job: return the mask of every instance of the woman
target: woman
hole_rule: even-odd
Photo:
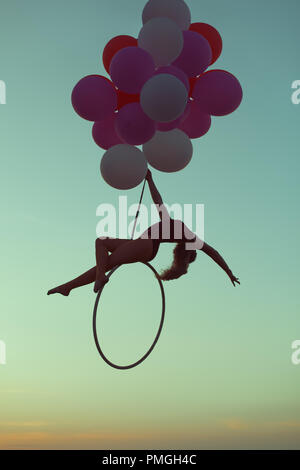
[[[155,257],[161,243],[176,243],[174,250],[174,257],[172,265],[160,275],[160,279],[165,280],[169,280],[176,279],[187,273],[189,264],[196,260],[196,250],[201,250],[213,259],[226,273],[229,277],[233,285],[236,283],[240,284],[239,280],[233,274],[224,260],[216,250],[201,240],[187,228],[182,221],[171,218],[153,181],[151,172],[149,170],[146,177],[153,201],[157,207],[160,217],[160,222],[151,226],[137,239],[133,240],[104,237],[97,238],[95,243],[96,253],[96,266],[78,277],[67,283],[48,291],[48,295],[59,293],[67,297],[71,290],[94,282],[94,292],[98,292],[99,290],[108,280],[106,273],[118,265],[137,262],[149,262]],[[187,249],[191,247],[193,245],[193,249]]]

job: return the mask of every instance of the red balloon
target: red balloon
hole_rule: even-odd
[[[219,116],[224,116],[233,112],[238,108],[241,103],[243,96],[243,91],[240,83],[234,75],[227,71],[226,70],[211,70],[201,75],[197,80],[194,87],[192,97],[203,112],[210,115]]]
[[[147,116],[143,111],[139,103],[130,103],[122,108],[118,113],[116,113],[115,129],[119,137],[125,142],[130,145],[141,145],[149,141],[154,135],[156,131],[156,123]]]
[[[125,47],[117,52],[112,59],[110,66],[110,76],[115,86],[119,89],[129,94],[139,94],[144,85],[150,77],[152,77],[155,71],[155,65],[152,56],[145,50],[139,47]],[[191,33],[197,35],[197,33]]]
[[[197,32],[188,30],[183,32],[184,43],[182,51],[178,58],[171,64],[183,70],[188,77],[195,77],[199,75],[205,71],[208,67],[210,65],[212,54],[211,48],[209,43],[204,36],[197,33]]]
[[[118,99],[117,109],[120,109],[127,104],[140,101],[140,95],[138,94],[130,94],[126,93],[121,90],[120,90],[114,86],[115,90],[117,94],[117,101]],[[104,77],[102,78],[105,78],[109,83],[114,85],[108,78]]]
[[[93,126],[92,131],[92,135],[95,142],[101,148],[106,150],[113,146],[124,143],[122,139],[117,135],[115,127],[115,122],[117,114],[118,113],[114,113],[107,118],[101,121],[96,121]]]
[[[198,79],[198,77],[190,77],[189,79],[190,87],[189,96],[192,96],[193,91],[195,84]]]
[[[122,49],[126,47],[131,47],[138,46],[138,43],[137,39],[131,36],[127,35],[121,35],[115,37],[108,42],[104,49],[102,58],[105,69],[106,69],[107,73],[109,73],[109,69],[112,59],[117,52]]]
[[[194,23],[190,26],[189,30],[196,32],[204,36],[209,43],[212,51],[212,60],[210,64],[211,65],[218,59],[221,54],[223,45],[221,36],[217,30],[212,26],[208,24],[204,23]]]
[[[124,106],[130,103],[139,102],[140,98],[140,95],[138,94],[129,94],[117,89],[118,107],[118,109],[120,109]]]
[[[83,118],[90,121],[100,121],[107,118],[110,115],[117,109],[117,94],[113,83],[105,77],[93,74],[95,75],[90,75],[83,78],[77,83],[73,89],[71,96],[72,105],[77,114]]]
[[[190,110],[188,115],[181,123],[178,127],[187,134],[190,139],[194,139],[199,138],[206,134],[209,130],[211,126],[211,116],[207,114],[202,112],[202,111],[199,107],[196,102],[190,102],[189,104]]]

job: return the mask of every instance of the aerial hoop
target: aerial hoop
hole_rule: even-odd
[[[150,354],[154,348],[158,340],[162,330],[165,314],[165,294],[163,284],[156,270],[149,263],[145,262],[145,265],[152,270],[158,281],[160,287],[162,299],[162,310],[161,319],[158,331],[154,340],[150,348],[142,358],[136,362],[132,364],[125,366],[120,366],[113,363],[105,356],[100,346],[97,334],[97,328],[96,324],[97,316],[98,306],[102,291],[103,291],[103,286],[99,291],[96,298],[93,314],[93,333],[96,346],[99,353],[103,360],[110,366],[114,368],[123,370],[128,369],[135,367],[144,361]],[[108,275],[109,278],[116,270],[119,266],[110,271]]]

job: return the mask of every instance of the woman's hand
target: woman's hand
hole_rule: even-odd
[[[234,286],[235,286],[235,282],[236,283],[240,285],[240,282],[238,278],[236,277],[231,273],[229,276],[231,281]]]
[[[151,181],[152,179],[152,174],[150,170],[148,168],[148,171],[145,178],[147,181]]]

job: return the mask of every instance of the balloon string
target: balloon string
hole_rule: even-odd
[[[134,225],[132,234],[131,239],[133,239],[137,223],[138,217],[139,217],[140,209],[144,193],[146,181],[146,178],[145,178],[143,186],[139,203],[137,213],[136,213]]]
[[[131,239],[133,239],[136,227],[142,201],[144,193],[146,182],[146,178],[145,178],[143,186],[139,203],[137,213],[136,213],[134,225],[132,233]],[[107,276],[108,278],[117,270],[120,265],[117,265],[111,270]],[[100,295],[103,288],[103,287],[99,290],[98,295],[98,297],[97,298],[99,302]]]

